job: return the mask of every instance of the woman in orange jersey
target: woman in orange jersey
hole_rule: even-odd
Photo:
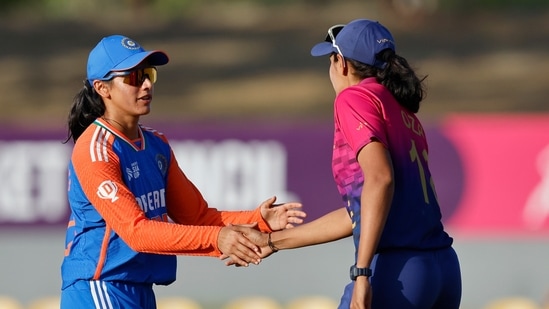
[[[168,285],[176,279],[176,255],[228,256],[241,266],[260,263],[259,248],[242,234],[257,232],[253,228],[238,225],[256,223],[259,230],[267,232],[286,228],[301,222],[305,215],[299,203],[287,203],[273,208],[274,197],[265,201],[254,211],[220,211],[209,207],[199,191],[181,170],[166,137],[157,131],[140,125],[140,117],[149,113],[157,74],[156,68],[169,62],[168,56],[160,50],[147,51],[130,38],[120,35],[112,35],[102,39],[89,54],[85,86],[75,97],[68,119],[69,136],[67,140],[73,139],[75,144],[68,168],[68,196],[71,214],[66,236],[66,249],[61,271],[62,277],[61,308],[156,308],[153,284]]]

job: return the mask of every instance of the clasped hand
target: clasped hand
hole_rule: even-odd
[[[261,259],[265,258],[274,253],[268,245],[268,233],[263,233],[258,230],[258,224],[256,223],[237,225],[228,225],[222,228],[219,234],[218,241],[219,248],[222,253],[220,260],[226,260],[225,264],[229,266],[233,265],[238,266],[247,266],[251,263],[256,265],[260,263]],[[271,230],[275,231],[287,228],[292,228],[296,224],[302,223],[306,213],[301,210],[302,206],[300,203],[293,203],[274,204],[276,197],[271,197],[265,201],[259,206],[262,217],[269,226]]]

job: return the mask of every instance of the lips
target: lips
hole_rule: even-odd
[[[152,95],[146,95],[141,97],[137,98],[140,100],[148,101],[152,100]]]

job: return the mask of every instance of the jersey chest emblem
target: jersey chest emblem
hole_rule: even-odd
[[[168,167],[168,163],[167,159],[164,155],[159,153],[160,154],[157,154],[155,158],[157,163],[157,165],[163,176],[165,176],[167,172]]]

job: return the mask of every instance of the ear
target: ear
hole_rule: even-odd
[[[340,54],[336,54],[333,56],[337,57],[336,66],[337,64],[337,69],[342,75],[346,76],[348,73],[348,68],[349,66],[345,59]]]
[[[95,90],[101,97],[106,98],[110,97],[110,89],[106,83],[102,81],[98,80],[94,80],[93,82],[93,86]]]

